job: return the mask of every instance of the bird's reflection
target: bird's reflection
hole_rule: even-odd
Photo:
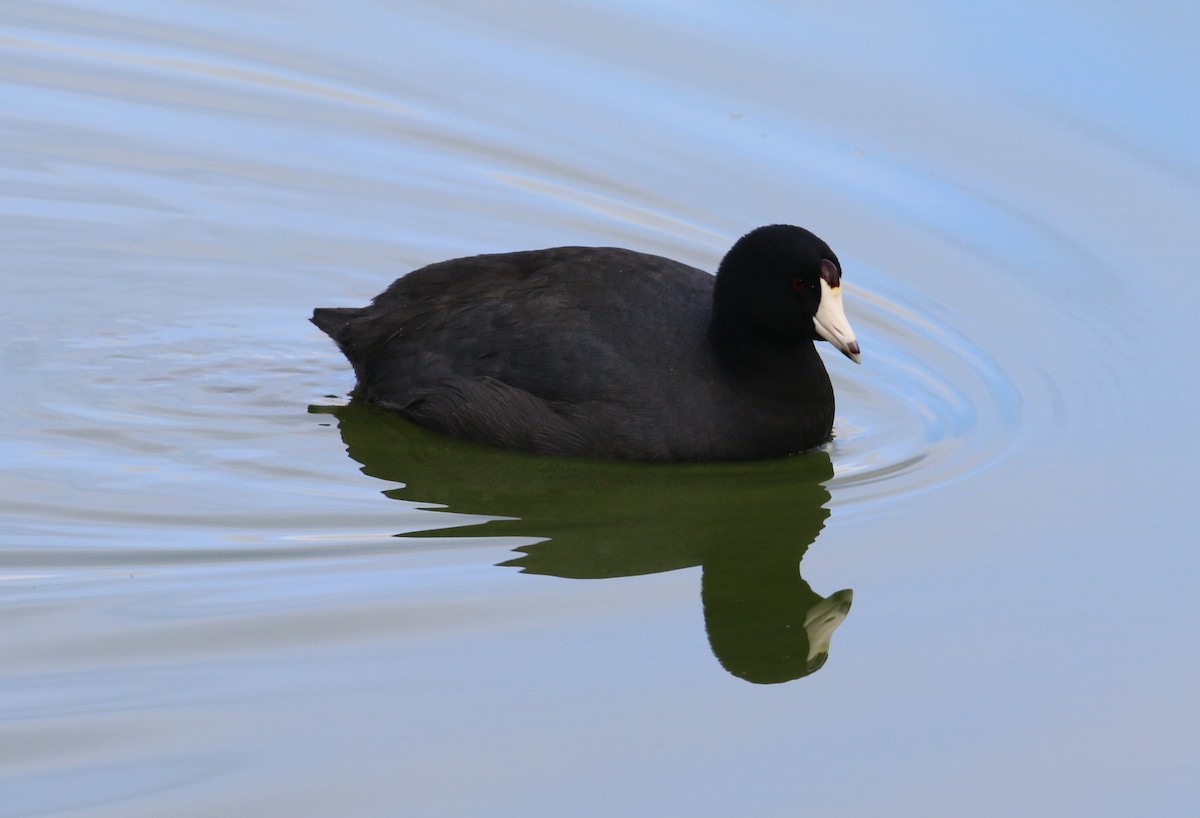
[[[799,574],[800,561],[825,524],[829,495],[823,484],[833,475],[829,456],[821,451],[768,462],[660,465],[536,457],[488,448],[424,430],[380,409],[356,402],[343,407],[312,407],[335,416],[348,451],[368,475],[405,485],[385,492],[394,498],[443,504],[453,511],[515,518],[486,523],[487,533],[543,537],[547,540],[515,549],[522,555],[501,564],[527,572],[583,579],[632,576],[702,566],[701,590],[707,634],[714,654],[730,673],[754,683],[777,683],[806,676],[825,664],[831,636],[850,608],[852,592],[846,589],[823,598]]]

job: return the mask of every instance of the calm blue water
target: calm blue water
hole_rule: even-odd
[[[1200,812],[1200,661],[1195,657],[1197,561],[1190,491],[1199,476],[1191,437],[1200,387],[1190,356],[1199,293],[1193,236],[1200,219],[1200,113],[1193,104],[1200,12],[1180,7],[1017,3],[993,11],[926,2],[899,9],[753,3],[279,2],[79,2],[0,4],[0,208],[4,392],[0,399],[0,816],[965,815],[1191,816]],[[824,451],[773,463],[652,468],[542,460],[450,442],[346,403],[353,376],[341,355],[306,319],[314,306],[361,305],[404,271],[452,256],[565,244],[620,244],[712,269],[732,241],[754,225],[800,223],[830,241],[846,267],[847,311],[863,345],[863,367],[826,355],[839,397],[836,439]]]

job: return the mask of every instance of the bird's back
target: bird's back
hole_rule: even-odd
[[[711,306],[713,278],[704,272],[664,258],[616,248],[565,248],[480,256],[433,264],[400,278],[366,308],[316,310],[312,320],[338,343],[354,366],[363,398],[398,410],[426,426],[511,448],[581,454],[619,454],[622,447],[646,448],[644,460],[679,456],[661,419],[681,411],[685,420],[698,382],[712,382],[712,363],[705,337]]]

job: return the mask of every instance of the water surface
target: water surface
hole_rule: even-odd
[[[1025,4],[987,11],[924,3],[898,10],[755,3],[572,4],[171,2],[79,1],[0,8],[0,200],[5,234],[0,565],[0,815],[885,815],[1195,815],[1200,666],[1194,655],[1197,566],[1187,492],[1197,478],[1189,432],[1200,392],[1188,355],[1197,295],[1192,235],[1200,213],[1194,12]],[[564,244],[621,244],[711,269],[740,233],[779,220],[805,225],[830,242],[846,267],[847,309],[864,347],[862,368],[826,351],[839,400],[835,440],[819,452],[768,463],[656,467],[538,459],[447,440],[346,400],[352,373],[333,345],[305,320],[314,306],[361,305],[403,271],[447,257]]]

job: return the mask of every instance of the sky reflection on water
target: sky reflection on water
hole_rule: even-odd
[[[5,222],[4,473],[0,478],[1,704],[0,778],[9,814],[504,815],[729,814],[1194,816],[1200,756],[1193,527],[1187,513],[1197,470],[1187,442],[1200,389],[1187,360],[1200,288],[1192,271],[1199,206],[1196,9],[1178,6],[872,7],[713,2],[652,4],[302,3],[79,1],[0,8],[0,205]],[[578,482],[570,503],[537,502],[538,469],[489,475],[484,457],[409,463],[345,440],[337,418],[307,408],[342,404],[352,381],[341,356],[305,320],[315,304],[360,304],[403,271],[446,257],[559,244],[623,244],[711,269],[736,234],[774,220],[801,223],[826,238],[842,258],[865,366],[831,368],[839,396],[838,437],[822,455],[834,478],[785,480],[798,463],[762,464],[709,481],[702,468],[642,489],[609,476],[592,504]],[[714,663],[709,557],[740,536],[780,549],[771,577],[826,599],[851,586],[855,602],[819,672],[786,684],[752,685]],[[609,566],[604,581],[580,581],[581,565]]]

